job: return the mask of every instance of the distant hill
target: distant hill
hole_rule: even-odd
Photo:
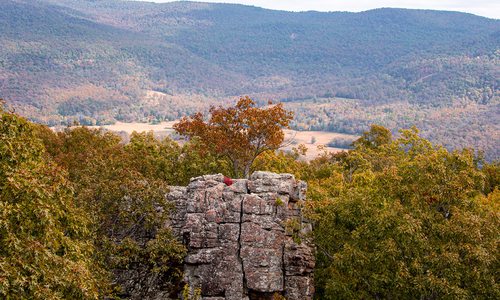
[[[283,12],[241,5],[180,2],[160,4],[143,2],[107,0],[99,1],[67,0],[2,0],[0,6],[0,95],[21,112],[37,121],[52,124],[71,122],[75,120],[88,124],[127,121],[172,119],[215,104],[225,103],[245,93],[261,101],[269,99],[287,102],[288,107],[296,111],[296,128],[360,133],[372,121],[394,128],[416,125],[423,129],[424,134],[450,147],[472,146],[486,150],[490,157],[499,157],[500,145],[500,90],[500,21],[463,13],[423,10],[379,9],[358,13]]]

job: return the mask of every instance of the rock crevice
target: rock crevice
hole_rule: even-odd
[[[212,300],[271,299],[276,294],[285,296],[287,300],[302,299],[312,299],[314,291],[313,284],[313,276],[314,260],[313,247],[304,241],[300,242],[297,238],[299,234],[305,234],[311,230],[311,225],[302,215],[301,208],[305,199],[306,183],[296,180],[291,174],[277,174],[266,172],[255,172],[248,180],[244,179],[233,180],[233,184],[229,186],[224,183],[224,175],[210,175],[193,178],[187,187],[172,187],[167,199],[175,203],[177,209],[171,220],[174,233],[181,238],[188,249],[184,267],[185,281],[189,286],[193,294],[197,288],[201,291],[202,299]]]

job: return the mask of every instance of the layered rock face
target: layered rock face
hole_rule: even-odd
[[[313,280],[314,256],[312,247],[298,237],[311,231],[311,225],[302,217],[301,208],[305,200],[306,184],[297,180],[290,174],[277,174],[265,172],[256,172],[247,180],[234,180],[232,185],[225,184],[223,175],[211,175],[193,178],[187,187],[173,187],[167,198],[176,204],[177,210],[171,221],[175,232],[188,248],[188,254],[185,260],[185,281],[189,285],[192,294],[201,293],[202,299],[211,300],[271,299],[278,294],[289,300],[302,300],[313,299]]]

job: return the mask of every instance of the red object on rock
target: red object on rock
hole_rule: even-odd
[[[228,186],[230,186],[234,183],[232,179],[228,177],[224,176],[224,180],[223,182]]]

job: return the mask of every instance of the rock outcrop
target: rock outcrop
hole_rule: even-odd
[[[211,300],[271,299],[278,294],[289,300],[303,300],[312,299],[314,291],[313,286],[313,276],[314,260],[313,247],[304,241],[299,241],[299,236],[308,233],[312,226],[302,217],[301,208],[305,200],[306,184],[297,180],[290,174],[277,174],[265,172],[256,172],[247,180],[233,180],[231,185],[225,184],[223,175],[211,175],[193,178],[187,187],[172,187],[167,198],[176,204],[177,209],[171,220],[174,231],[183,241],[188,250],[184,268],[186,282],[189,286],[192,294],[201,293],[202,299]]]

